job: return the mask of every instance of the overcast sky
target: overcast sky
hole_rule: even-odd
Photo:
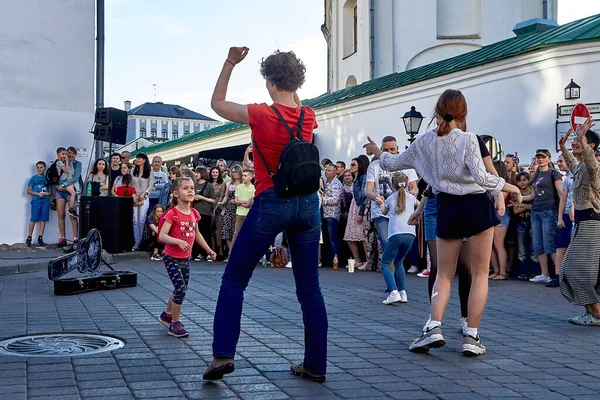
[[[251,49],[245,61],[235,68],[229,88],[228,99],[244,103],[269,101],[259,70],[259,61],[277,49],[294,51],[304,62],[307,68],[306,83],[299,92],[302,99],[318,96],[326,91],[326,43],[320,30],[324,19],[323,0],[254,0],[250,1],[232,0],[207,1],[187,0],[170,1],[156,0],[106,0],[106,46],[105,105],[123,109],[123,100],[132,100],[132,107],[148,101],[154,101],[154,84],[156,84],[156,101],[178,104],[211,117],[216,117],[209,104],[214,85],[230,46],[247,46]],[[559,0],[558,23],[562,24],[588,16],[600,13],[600,0]]]

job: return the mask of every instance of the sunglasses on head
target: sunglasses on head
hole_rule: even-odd
[[[507,153],[506,157],[512,158],[516,156],[513,154],[508,154]]]
[[[549,150],[547,149],[538,149],[537,148],[536,153],[549,153]]]

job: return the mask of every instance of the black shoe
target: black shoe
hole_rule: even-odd
[[[234,372],[235,368],[233,359],[228,358],[214,358],[211,362],[207,369],[203,372],[203,380],[218,380],[222,379],[224,375]]]
[[[37,242],[38,242],[38,246],[42,247],[46,245],[43,240],[42,236],[39,236]]]
[[[32,239],[31,237],[27,237],[26,240],[25,244],[29,247],[30,247],[32,243]]]
[[[557,273],[551,280],[546,283],[546,287],[559,287],[560,285],[559,275]]]
[[[68,211],[68,215],[74,218],[79,218],[79,216],[77,212],[74,208],[70,208]]]
[[[322,375],[316,375],[311,373],[307,370],[304,368],[303,363],[299,363],[301,364],[292,364],[290,368],[291,371],[297,376],[308,379],[315,382],[322,383],[326,381],[326,376]]]

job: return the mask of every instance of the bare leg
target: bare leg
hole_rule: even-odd
[[[538,256],[538,261],[540,265],[541,273],[542,274],[548,276],[549,276],[548,262],[548,258],[546,254],[541,254],[539,255]]]
[[[29,222],[28,231],[28,237],[31,237],[33,234],[36,222]]]
[[[358,243],[354,241],[347,241],[347,243],[352,253],[353,257],[356,261],[358,264],[360,261],[360,254],[358,248]]]
[[[559,272],[560,264],[557,264],[557,255],[558,254],[554,253],[550,255],[553,263],[554,263],[555,267],[555,272],[557,273]],[[547,275],[549,275],[548,273]]]
[[[74,186],[68,186],[65,190],[70,194],[69,203],[68,201],[69,207],[70,208],[74,208],[75,206],[75,202],[76,194]]]
[[[56,200],[57,206],[58,226],[59,230],[60,238],[65,238],[65,214],[66,216],[65,205],[66,203],[64,199],[58,199]]]
[[[500,272],[500,265],[498,260],[498,256],[494,248],[492,248],[491,257],[491,262],[493,270],[493,273],[488,277],[492,278],[496,277]],[[489,274],[489,270],[488,268],[488,272]]]
[[[600,305],[599,303],[589,304],[588,306],[590,310],[590,313],[596,318],[600,318]]]
[[[176,322],[180,321],[180,315],[182,307],[182,305],[173,303],[171,305],[172,322]]]
[[[72,225],[73,237],[76,238],[78,237],[78,222],[77,218],[70,217],[71,225]]]
[[[444,239],[437,237],[438,263],[438,269],[431,300],[431,319],[434,321],[442,321],[444,313],[449,302],[451,289],[451,283],[455,276],[458,257],[462,243],[462,239]]]
[[[559,274],[560,266],[562,263],[564,256],[566,252],[567,248],[557,248],[557,252],[555,256],[555,272],[558,276]]]
[[[43,236],[44,235],[46,222],[44,221],[40,221],[38,227],[38,232],[39,236]]]
[[[488,271],[494,232],[494,228],[489,229],[469,238],[469,249],[472,281],[469,299],[468,322],[468,328],[476,328],[479,326],[486,303],[488,294]]]
[[[498,258],[499,268],[499,275],[506,275],[507,261],[507,254],[504,243],[507,231],[507,227],[495,227],[494,230],[493,242],[493,246]]]
[[[173,299],[173,295],[171,292],[171,294],[168,301],[166,309],[166,313],[170,314],[172,313]]]

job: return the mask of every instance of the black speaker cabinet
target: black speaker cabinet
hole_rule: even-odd
[[[126,144],[127,136],[127,112],[125,111],[114,108],[97,108],[95,115],[95,121],[96,125],[94,133],[94,138],[98,140],[110,142],[117,144]]]
[[[133,229],[133,199],[130,197],[116,197],[82,196],[80,202],[80,211],[79,226],[80,230],[79,237],[86,237],[87,233],[93,228],[99,229],[101,235],[103,248],[109,253],[119,253],[131,251],[134,244]]]

